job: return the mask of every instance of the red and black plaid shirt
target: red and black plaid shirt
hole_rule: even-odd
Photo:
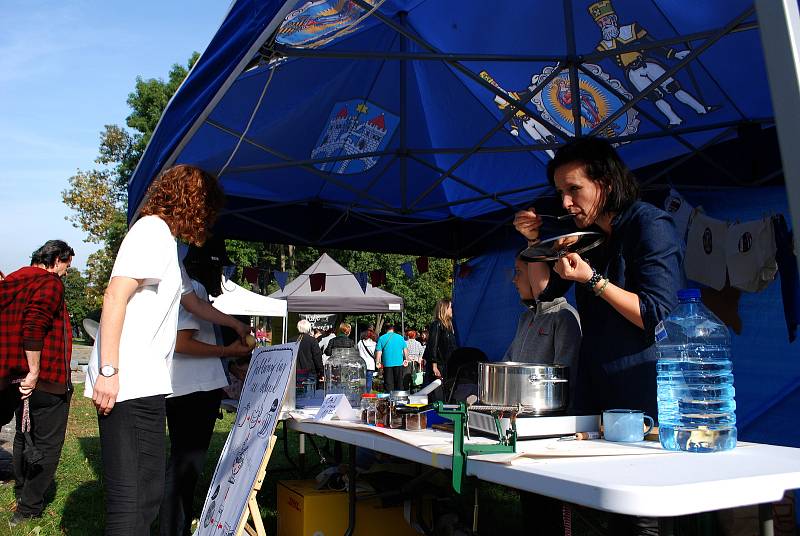
[[[72,345],[71,328],[64,298],[64,286],[59,276],[37,267],[24,267],[8,275],[0,284],[0,379],[5,380],[23,377],[29,372],[25,351],[41,351],[39,382],[67,385],[68,353]]]

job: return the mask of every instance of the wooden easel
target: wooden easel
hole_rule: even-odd
[[[265,477],[266,468],[275,444],[277,440],[277,436],[273,434],[270,438],[268,447],[263,457],[257,473],[255,481],[248,496],[247,507],[244,511],[235,532],[236,536],[243,536],[245,532],[250,536],[267,536],[256,498],[257,492],[260,491]],[[247,522],[252,517],[252,525]]]

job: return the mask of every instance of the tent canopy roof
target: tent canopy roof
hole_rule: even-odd
[[[284,289],[271,294],[270,298],[286,300],[290,312],[318,313],[398,312],[403,309],[403,298],[367,284],[366,292],[364,292],[355,276],[326,254],[324,254],[298,277],[285,285]],[[326,273],[325,287],[323,291],[311,291],[310,275]]]
[[[129,218],[133,218],[154,175],[172,163],[193,163],[219,175],[229,200],[215,230],[227,237],[325,247],[415,253],[454,257],[481,252],[490,236],[508,226],[512,213],[543,195],[553,195],[544,170],[555,149],[573,136],[593,134],[611,138],[630,167],[639,168],[674,159],[709,163],[714,176],[738,185],[751,169],[706,156],[710,146],[747,137],[772,124],[772,108],[752,0],[710,0],[688,4],[682,0],[539,0],[525,3],[509,0],[237,0],[210,44],[166,110],[129,185]],[[649,183],[671,180],[667,174],[655,172]]]

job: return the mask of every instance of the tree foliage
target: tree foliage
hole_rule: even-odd
[[[87,294],[87,281],[83,278],[78,270],[74,268],[69,268],[63,280],[65,288],[65,298],[68,312],[73,328],[77,327],[83,332],[82,325],[83,319],[91,316],[96,309],[95,304],[90,301]]]

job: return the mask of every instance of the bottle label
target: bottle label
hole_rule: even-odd
[[[655,341],[658,342],[668,337],[663,320],[655,327]]]

